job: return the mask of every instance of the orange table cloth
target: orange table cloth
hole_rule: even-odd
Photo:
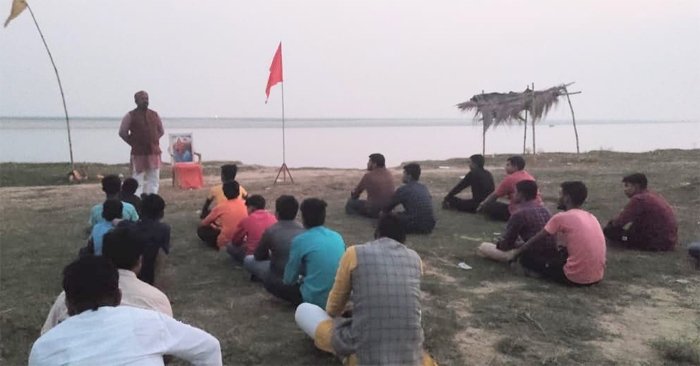
[[[175,181],[178,187],[182,189],[197,189],[203,187],[203,173],[202,166],[197,163],[175,163],[173,166],[173,172]]]

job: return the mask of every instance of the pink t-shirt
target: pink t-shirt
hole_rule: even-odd
[[[566,247],[568,252],[568,258],[564,268],[565,275],[572,282],[580,284],[589,284],[603,280],[606,260],[606,245],[605,238],[600,225],[595,216],[588,212],[580,209],[572,209],[554,215],[547,223],[543,229],[552,235],[556,235],[558,245]]]
[[[524,170],[520,170],[510,174],[506,175],[497,187],[495,191],[496,197],[502,197],[507,196],[510,202],[508,208],[510,214],[513,214],[517,209],[517,203],[514,202],[516,190],[516,184],[521,181],[526,180],[536,181],[534,177]],[[536,203],[542,204],[542,200],[539,191],[537,192]]]
[[[266,229],[278,222],[275,216],[266,210],[263,209],[259,209],[254,211],[247,217],[241,220],[233,236],[232,241],[234,245],[243,244],[246,250],[246,255],[252,255],[257,247]]]

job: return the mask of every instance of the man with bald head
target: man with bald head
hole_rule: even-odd
[[[131,159],[132,175],[139,183],[136,194],[138,197],[142,193],[158,193],[161,158],[161,150],[159,146],[159,140],[164,134],[162,123],[158,113],[148,108],[149,98],[147,91],[139,91],[134,96],[137,107],[124,116],[119,131],[119,135],[125,142],[131,146]]]

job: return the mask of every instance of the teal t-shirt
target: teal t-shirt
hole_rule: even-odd
[[[122,211],[122,219],[131,221],[135,222],[139,220],[139,216],[134,206],[128,202],[122,201],[123,208]],[[100,222],[104,222],[106,220],[102,217],[103,209],[103,204],[98,204],[93,206],[90,213],[89,225],[92,226]]]
[[[328,295],[333,285],[340,260],[345,251],[345,244],[340,234],[323,226],[318,226],[309,229],[292,240],[289,258],[285,270],[283,279],[285,284],[290,284],[301,281],[300,290],[303,300],[325,309]],[[301,280],[298,279],[301,274]]]

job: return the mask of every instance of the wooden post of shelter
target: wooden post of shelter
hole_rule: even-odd
[[[532,139],[533,147],[532,154],[536,156],[536,144],[535,123],[535,118],[534,118],[532,113],[529,114],[531,114],[532,132]],[[534,105],[535,91],[535,86],[533,81],[532,86],[532,96],[531,107],[532,109]]]
[[[528,127],[527,125],[528,113],[527,108],[525,111],[524,128],[523,148],[523,156],[526,152],[526,145],[527,131]],[[527,87],[526,85],[526,90],[529,89],[529,84]]]
[[[487,127],[484,120],[483,122],[482,120],[482,129],[483,127],[482,134],[482,156],[485,156],[485,143],[486,139],[485,139]],[[484,90],[482,90],[482,98],[484,94]],[[482,117],[483,119],[483,116]]]
[[[571,111],[573,126],[575,134],[577,154],[580,154],[579,142],[579,138],[575,119],[574,109],[573,109],[568,90],[565,86],[564,91]]]

